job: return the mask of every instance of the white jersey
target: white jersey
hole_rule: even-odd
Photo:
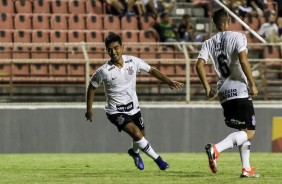
[[[91,83],[95,88],[99,87],[99,86],[104,83],[106,100],[105,111],[109,114],[124,113],[132,115],[140,111],[139,104],[136,92],[136,78],[137,72],[143,71],[148,73],[151,67],[141,59],[133,56],[122,55],[124,63],[123,67],[121,68],[116,67],[111,61],[109,61],[98,69],[94,75],[92,76]]]
[[[213,63],[216,72],[219,78],[217,85],[218,91],[218,96],[221,103],[225,102],[225,101],[237,98],[245,98],[249,96],[248,89],[247,85],[248,85],[247,79],[241,67],[238,56],[239,52],[246,50],[247,53],[247,40],[245,35],[241,33],[229,31],[219,32],[215,35],[203,43],[201,50],[198,57],[204,59],[207,64],[209,58]]]

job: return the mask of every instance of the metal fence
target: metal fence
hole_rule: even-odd
[[[91,76],[96,70],[106,62],[109,58],[105,52],[103,43],[2,43],[0,49],[0,86],[1,96],[0,101],[4,102],[55,101],[84,101],[85,97],[85,91]],[[204,91],[195,69],[195,62],[202,43],[187,43],[181,42],[165,44],[165,43],[131,43],[125,43],[125,50],[124,54],[133,55],[143,59],[152,66],[155,67],[172,79],[185,83],[185,89],[181,91],[172,91],[164,84],[150,76],[142,73],[138,74],[137,83],[137,92],[141,101],[176,101],[187,102],[205,99]],[[249,59],[260,92],[257,98],[263,100],[282,100],[281,82],[282,74],[281,44],[269,44],[249,43],[248,48]],[[211,62],[206,65],[206,71],[209,82],[215,87],[217,79],[216,74]],[[96,93],[96,100],[101,101],[105,100],[103,88],[99,88]]]

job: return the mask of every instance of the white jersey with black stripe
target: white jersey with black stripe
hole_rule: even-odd
[[[133,56],[123,55],[122,56],[124,63],[123,67],[121,68],[116,67],[111,61],[109,61],[100,67],[95,73],[92,77],[91,81],[91,85],[92,85],[96,88],[103,84],[104,84],[106,100],[105,111],[109,114],[124,113],[132,115],[140,111],[139,104],[136,92],[136,78],[137,72],[149,72],[151,67],[141,59]]]
[[[210,59],[213,63],[216,72],[219,78],[217,85],[218,91],[218,95],[221,103],[225,102],[225,101],[237,98],[245,98],[249,96],[247,85],[248,85],[247,79],[241,67],[239,60],[238,54],[243,51],[247,51],[247,41],[246,37],[243,33],[228,31],[219,32],[215,35],[203,43],[201,50],[198,57],[204,59],[206,63]]]

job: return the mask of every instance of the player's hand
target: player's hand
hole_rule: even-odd
[[[184,86],[184,84],[176,81],[172,81],[169,83],[169,87],[172,89],[176,89],[179,90],[183,88]]]
[[[91,111],[87,111],[85,114],[86,120],[92,122],[92,120],[93,112]]]
[[[252,97],[256,97],[258,93],[258,90],[254,84],[253,86],[250,86],[249,90],[250,88],[250,93]]]
[[[210,100],[215,98],[216,97],[216,93],[214,89],[213,91],[212,87],[211,89],[206,91],[206,95]]]

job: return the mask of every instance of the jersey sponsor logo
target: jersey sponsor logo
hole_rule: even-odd
[[[230,119],[230,121],[232,124],[241,125],[245,124],[244,120],[243,122],[235,119]]]
[[[128,112],[132,110],[133,108],[133,102],[131,102],[125,105],[116,105],[117,110],[120,112]]]
[[[225,124],[229,127],[233,128],[240,129],[240,127],[246,123],[235,119],[225,119]]]
[[[131,59],[124,62],[127,63],[133,62],[133,60]]]
[[[128,74],[131,75],[134,73],[133,66],[130,66],[128,69]]]
[[[219,92],[218,95],[221,101],[227,99],[237,96],[238,96],[237,89],[228,89],[230,90],[226,90],[222,92]]]

